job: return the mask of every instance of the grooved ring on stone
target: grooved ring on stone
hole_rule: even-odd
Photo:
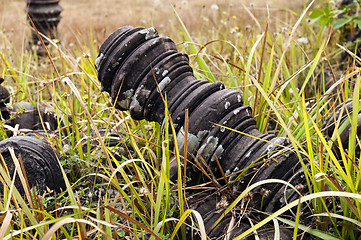
[[[5,161],[7,167],[12,178],[15,170],[15,166],[11,155],[9,149],[13,149],[16,157],[21,157],[30,187],[36,186],[40,192],[45,191],[47,187],[52,190],[59,191],[65,189],[65,185],[62,173],[59,166],[58,157],[47,141],[38,139],[39,138],[28,136],[16,136],[4,140],[0,142],[0,152]],[[20,193],[25,193],[19,178],[16,176],[15,185]],[[0,183],[0,192],[2,192],[3,187]]]

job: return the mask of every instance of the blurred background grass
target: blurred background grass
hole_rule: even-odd
[[[181,0],[176,1],[160,0],[104,0],[100,1],[90,0],[61,0],[60,5],[64,8],[59,26],[60,37],[63,44],[67,45],[78,41],[83,42],[91,38],[99,42],[99,46],[110,33],[121,26],[128,25],[156,26],[161,33],[165,33],[173,38],[177,36],[172,32],[176,31],[177,22],[172,9],[174,7],[186,25],[191,35],[196,36],[194,33],[198,31],[205,22],[209,22],[216,28],[221,24],[222,14],[227,14],[229,17],[238,28],[246,28],[258,27],[256,21],[261,22],[267,18],[267,4],[269,9],[271,18],[270,23],[280,20],[286,24],[287,20],[287,15],[291,12],[298,12],[306,5],[305,1],[299,0],[292,1],[282,0],[275,1],[252,0]],[[24,0],[0,0],[0,25],[2,29],[15,46],[21,46],[23,39],[20,33],[30,30],[27,26],[25,12],[24,10],[26,5]],[[5,47],[4,43],[0,43],[0,47]],[[236,19],[231,18],[236,15]],[[92,34],[95,36],[88,36]]]

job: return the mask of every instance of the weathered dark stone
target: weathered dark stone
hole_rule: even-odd
[[[116,96],[119,89],[112,89],[111,87],[114,82],[120,79],[113,79],[118,69],[125,61],[129,54],[130,54],[143,43],[148,40],[158,37],[158,34],[154,28],[145,29],[143,28],[132,28],[128,30],[123,32],[118,35],[114,36],[114,38],[117,37],[117,39],[111,42],[107,50],[104,54],[100,53],[96,61],[97,65],[96,66],[99,70],[98,78],[101,79],[102,84],[102,88],[104,91],[108,91],[112,90],[116,94],[112,94]]]
[[[114,80],[111,87],[111,96],[113,101],[117,100],[117,107],[120,109],[128,110],[131,102],[141,79],[138,79],[138,81],[134,81],[134,79],[139,73],[137,70],[143,69],[149,66],[153,59],[152,56],[156,57],[158,52],[165,52],[169,50],[175,49],[175,45],[169,38],[165,37],[156,37],[156,38],[149,40],[131,54],[124,62],[122,67],[118,69]],[[129,79],[129,81],[124,81],[124,79]]]
[[[193,73],[189,71],[192,68],[189,66],[180,66],[177,70],[170,73],[168,77],[172,80],[173,74],[175,79],[169,83],[162,91],[167,93],[166,98],[167,103],[172,103],[170,106],[173,106],[173,104],[177,99],[178,95],[177,92],[183,92],[185,91],[194,84],[199,84],[197,80],[194,79]],[[146,103],[146,108],[145,106],[144,113],[145,119],[149,121],[162,122],[164,118],[165,110],[165,106],[163,102],[162,98],[158,97],[160,96],[159,91],[153,91],[150,96]],[[175,76],[178,73],[181,75]]]
[[[63,9],[59,4],[59,0],[25,0],[26,4],[26,8],[25,9],[27,14],[27,18],[31,27],[35,27],[39,32],[43,34],[47,37],[51,39],[57,39],[57,27],[61,19],[60,15]],[[38,53],[43,53],[43,48],[37,35],[35,31],[32,31],[32,38],[31,42]],[[44,38],[42,38],[43,42],[47,45],[48,41]]]
[[[9,103],[10,99],[10,94],[9,92],[4,86],[0,85],[0,112],[1,114],[0,119],[6,120],[9,119],[10,115],[9,110],[6,105],[7,104]],[[0,83],[1,85],[4,81],[4,79],[0,77]]]
[[[157,78],[155,70],[159,71],[161,70],[156,70],[167,65],[167,61],[173,57],[175,57],[179,55],[176,50],[172,49],[161,54],[154,58],[154,60],[149,64],[144,69],[141,74],[137,74],[136,82],[140,81],[139,86],[133,96],[131,100],[129,110],[131,114],[134,119],[139,120],[144,118],[144,110],[146,103],[155,86],[154,81],[161,82]],[[151,66],[153,66],[153,70],[152,72]]]
[[[187,109],[193,114],[189,116],[189,120],[194,120],[194,118],[200,118],[199,114],[203,112],[202,111],[196,115],[195,110],[208,96],[224,88],[224,84],[220,82],[214,83],[206,83],[198,87],[193,91],[191,93],[187,94],[186,98],[182,101],[172,113],[171,117],[173,121],[173,123],[178,125],[178,126],[182,126],[185,117],[184,113],[184,109]],[[197,129],[197,133],[200,129],[196,127],[198,126],[194,126],[195,129]],[[208,119],[205,121],[212,121],[212,119]],[[178,132],[179,128],[177,126],[176,129]],[[189,125],[193,127],[190,121]],[[190,133],[195,134],[191,131],[190,127]],[[209,108],[213,107],[211,105]],[[202,123],[199,124],[202,125]]]
[[[348,150],[349,140],[349,136],[351,128],[351,123],[347,124],[345,128],[342,131],[338,129],[345,123],[346,119],[350,122],[352,121],[353,109],[352,99],[350,99],[345,102],[337,105],[333,112],[328,115],[322,127],[324,134],[330,138],[336,133],[335,131],[337,130],[341,140],[342,148]],[[361,109],[357,114],[357,118],[356,137],[361,140]],[[357,140],[354,152],[355,150],[355,156],[358,157],[360,156],[360,147]],[[337,140],[333,143],[333,147],[336,152],[339,152],[339,145]],[[338,123],[338,127],[336,130],[336,123]],[[361,99],[359,103],[361,107]]]
[[[0,85],[0,108],[5,107],[5,105],[9,103],[10,99],[10,94],[9,92],[4,86]],[[1,85],[4,81],[4,79],[0,77],[0,83]]]
[[[4,140],[0,142],[0,152],[5,161],[6,166],[9,171],[11,177],[13,176],[15,169],[15,165],[12,157],[11,157],[9,149],[11,148],[14,150],[16,157],[20,156],[23,163],[27,178],[30,187],[36,186],[39,191],[41,192],[45,191],[47,187],[51,190],[60,191],[65,189],[65,185],[62,173],[59,166],[58,156],[47,141],[39,139],[35,137],[25,136],[16,136]],[[19,177],[16,177],[15,186],[21,194],[24,194],[24,190],[20,181]],[[3,194],[3,185],[0,183],[0,194]]]
[[[20,103],[15,103],[12,109],[12,115],[15,117],[8,124],[14,127],[17,125],[19,126],[19,129],[40,130],[46,129],[47,130],[54,131],[58,129],[58,125],[56,117],[53,112],[46,111],[45,107],[39,104],[35,106],[28,102],[18,102]]]
[[[119,29],[106,40],[101,49],[108,49],[106,55],[101,52],[97,60],[98,77],[105,91],[109,92],[116,107],[122,110],[130,110],[131,116],[137,119],[145,119],[158,122],[164,126],[165,105],[163,101],[167,100],[167,107],[176,131],[179,150],[182,154],[186,143],[188,151],[188,160],[202,162],[207,171],[211,171],[214,178],[223,179],[223,172],[227,177],[232,193],[228,192],[229,188],[220,193],[226,196],[236,196],[249,185],[260,180],[273,177],[294,183],[292,176],[298,172],[303,173],[298,157],[289,150],[284,150],[290,143],[288,139],[262,133],[257,130],[256,122],[252,117],[252,112],[250,106],[243,106],[242,96],[238,91],[230,89],[224,89],[224,84],[217,82],[213,83],[197,80],[188,64],[188,58],[183,54],[176,53],[174,46],[169,45],[172,41],[165,37],[166,41],[160,42],[158,36],[148,39],[144,39],[144,29],[127,27]],[[232,216],[228,215],[215,229],[210,229],[214,222],[223,214],[223,210],[208,204],[196,207],[191,204],[191,208],[198,209],[203,217],[209,236],[214,237],[220,237],[225,234],[226,228]],[[286,202],[299,195],[288,190],[284,201],[280,198],[283,194],[284,185],[279,184],[268,184],[272,192],[264,203],[264,208],[268,211],[274,211],[285,205]],[[184,126],[185,109],[188,109],[188,143],[184,142]],[[251,200],[251,207],[259,209],[261,200],[257,194],[261,190],[257,188],[253,193],[257,196]],[[237,227],[229,233],[234,236],[243,231],[244,227]],[[237,133],[215,125],[215,123],[240,131],[245,134]],[[194,168],[187,171],[193,178],[200,173]],[[171,176],[176,176],[177,170],[171,162]],[[238,181],[234,181],[238,174],[248,168]],[[117,63],[111,65],[111,60],[121,56]],[[305,184],[305,178],[300,178],[299,183]],[[302,193],[306,193],[309,188],[305,187]],[[126,32],[133,32],[129,37]],[[214,201],[211,194],[209,200]],[[195,178],[190,183],[196,183]],[[280,154],[281,149],[286,153]],[[219,165],[223,168],[221,172]],[[266,233],[265,238],[270,235]]]
[[[250,220],[255,224],[262,220],[258,215],[250,213],[244,209],[240,208],[232,211],[225,216],[222,221],[213,228],[212,227],[217,219],[222,215],[224,211],[234,199],[224,196],[220,196],[209,191],[190,198],[189,203],[192,209],[197,211],[204,217],[205,227],[207,230],[207,236],[211,239],[224,239],[228,234],[228,239],[233,239],[252,227],[249,222]],[[270,222],[257,230],[258,237],[262,240],[274,239],[275,232],[274,227]],[[292,239],[293,235],[293,229],[280,223],[280,239],[285,240]],[[187,239],[201,239],[198,233],[187,232]],[[255,239],[255,236],[252,234],[243,239]],[[233,217],[233,226],[229,226]]]
[[[25,133],[34,131],[38,132],[42,134],[46,131],[50,133],[58,134],[61,130],[63,135],[68,135],[68,132],[66,128],[65,120],[62,116],[58,118],[54,112],[50,111],[40,104],[38,104],[35,106],[28,102],[19,102],[14,104],[13,107],[5,105],[10,102],[10,94],[6,88],[0,85],[0,109],[3,121],[5,122],[5,124],[19,130],[24,130]],[[67,122],[71,123],[71,117],[69,117]],[[3,79],[0,79],[0,82],[3,82]],[[69,128],[70,132],[71,132],[70,126]]]
[[[45,191],[47,187],[52,190],[59,191],[65,189],[65,185],[58,161],[58,156],[53,150],[49,143],[44,139],[41,140],[36,137],[37,133],[45,137],[44,131],[53,133],[59,131],[58,121],[54,113],[47,111],[45,107],[39,104],[35,106],[28,102],[15,103],[13,108],[4,104],[9,103],[10,94],[5,87],[0,86],[0,108],[3,120],[5,124],[20,130],[27,130],[30,132],[25,132],[27,136],[18,136],[9,138],[0,142],[0,152],[4,159],[11,177],[14,174],[15,166],[8,148],[13,148],[17,158],[20,154],[30,187],[36,186],[40,192]],[[21,194],[25,194],[19,177],[16,177],[15,185]],[[3,185],[0,185],[0,193],[2,195]],[[4,79],[0,79],[1,84]],[[60,119],[60,124],[63,124]]]

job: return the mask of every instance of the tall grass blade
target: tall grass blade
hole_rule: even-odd
[[[158,240],[161,240],[153,231],[148,228],[142,223],[129,216],[121,211],[117,210],[117,209],[110,206],[106,206],[104,207],[108,209],[112,212],[124,218],[130,222],[131,222],[142,229],[150,234]]]
[[[315,229],[311,229],[310,227],[300,224],[298,225],[298,229],[302,230],[320,239],[329,240],[339,240],[339,238],[337,238],[325,232]],[[278,220],[289,225],[290,226],[295,228],[296,226],[294,222],[280,217],[276,217]]]
[[[306,196],[301,197],[299,200],[295,200],[292,202],[283,207],[260,222],[255,225],[254,228],[251,228],[247,230],[243,233],[235,238],[235,240],[237,240],[241,239],[251,233],[256,229],[257,229],[273,219],[274,217],[278,217],[278,216],[301,203],[318,198],[327,197],[341,197],[350,198],[361,199],[361,195],[347,192],[329,191],[324,191],[326,192],[321,192],[310,194]],[[267,180],[263,181],[261,182],[266,182]]]
[[[5,214],[4,212],[5,216],[2,220],[1,226],[0,229],[0,239],[4,239],[4,235],[5,236],[11,222],[12,217],[13,219],[13,214],[9,211],[8,210]]]
[[[181,28],[183,34],[187,42],[191,43],[189,46],[191,53],[196,55],[196,60],[198,64],[200,69],[202,70],[204,75],[210,80],[208,81],[214,82],[217,80],[216,79],[209,68],[207,64],[201,55],[193,44],[194,42],[181,18],[180,17],[174,7],[173,6],[173,10],[179,24]]]

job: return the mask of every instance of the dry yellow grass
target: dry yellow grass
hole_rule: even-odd
[[[110,32],[123,25],[137,25],[148,26],[153,25],[161,32],[166,32],[167,35],[172,35],[177,27],[176,21],[172,8],[173,5],[184,21],[188,29],[191,33],[198,30],[204,21],[209,21],[214,26],[218,25],[220,20],[219,15],[223,12],[231,18],[233,17],[241,29],[247,25],[258,28],[255,20],[262,21],[267,15],[267,6],[268,4],[273,20],[281,16],[284,9],[299,9],[303,7],[305,3],[301,0],[292,1],[282,0],[278,1],[250,0],[182,0],[177,1],[159,0],[104,0],[100,1],[90,0],[61,0],[60,5],[65,9],[62,13],[62,19],[59,25],[59,31],[62,42],[66,45],[72,42],[77,41],[83,42],[88,40],[90,32],[94,34],[93,39],[102,42]],[[26,25],[24,9],[25,5],[24,0],[0,0],[0,26],[3,31],[16,46],[21,46],[24,31],[30,31]],[[251,15],[255,15],[254,20]]]

